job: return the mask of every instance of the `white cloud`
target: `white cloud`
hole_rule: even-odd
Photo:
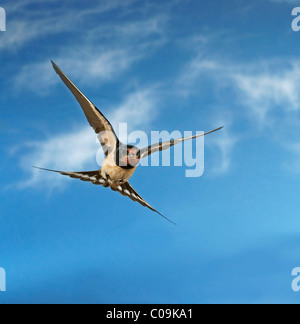
[[[178,81],[178,88],[180,88],[182,95],[188,96],[199,91],[199,83],[209,79],[214,80],[216,88],[223,90],[227,88],[231,90],[235,90],[235,96],[230,98],[234,104],[246,108],[246,113],[254,118],[255,122],[264,125],[276,110],[280,110],[284,113],[296,112],[300,110],[300,60],[275,60],[263,61],[245,64],[236,63],[231,61],[223,61],[220,59],[207,59],[203,56],[199,55],[188,63]]]
[[[129,126],[136,128],[143,125],[147,124],[153,121],[156,116],[157,112],[157,108],[156,107],[158,100],[156,97],[156,91],[155,87],[144,90],[141,90],[128,95],[124,103],[118,107],[113,116],[113,119],[117,122],[128,122]]]
[[[240,93],[240,102],[244,102],[253,113],[256,118],[261,124],[265,124],[272,113],[278,109],[282,110],[286,113],[300,110],[300,62],[295,62],[288,67],[284,67],[278,70],[272,64],[261,67],[262,72],[252,73],[233,72],[232,75],[233,80]]]
[[[214,162],[212,162],[212,167],[211,169],[212,175],[217,176],[223,175],[229,172],[232,164],[232,154],[235,146],[239,140],[238,136],[232,133],[232,121],[231,117],[227,116],[223,118],[219,117],[214,119],[214,125],[225,125],[225,127],[217,133],[210,137],[208,141],[206,142],[209,148],[210,148],[214,151],[216,151],[219,156],[213,154],[214,158]]]
[[[48,0],[44,1],[42,6],[39,5],[41,1],[31,0],[6,4],[5,8],[9,17],[7,20],[7,31],[1,36],[0,51],[16,51],[25,45],[34,40],[51,35],[61,33],[81,31],[83,21],[88,20],[89,16],[99,15],[118,8],[124,10],[137,0],[105,0],[91,7],[91,6],[77,10],[69,6],[66,9],[58,0]],[[53,3],[58,3],[54,7]],[[50,4],[49,8],[46,4]]]
[[[98,52],[91,48],[85,48],[84,51],[77,50],[75,55],[69,56],[67,52],[55,61],[67,74],[74,82],[78,78],[81,83],[92,84],[97,80],[99,82],[107,81],[111,79],[116,75],[121,73],[129,67],[135,60],[139,58],[139,53],[133,53],[130,49],[112,50],[107,50],[102,52]],[[19,73],[14,79],[14,86],[19,92],[27,89],[40,94],[48,94],[54,84],[61,82],[59,78],[54,71],[49,60],[45,62],[30,64],[23,67]]]
[[[50,91],[48,90],[59,81],[58,77],[52,68],[50,61],[47,61],[42,63],[36,63],[32,64],[22,67],[19,73],[14,79],[14,87],[17,92],[24,90],[24,89],[34,91],[40,94],[46,94]]]
[[[213,139],[212,141],[212,145],[214,145],[220,152],[221,158],[219,161],[219,165],[215,166],[212,171],[214,175],[221,175],[227,173],[230,169],[232,162],[232,153],[235,146],[237,142],[237,138],[231,135],[230,134],[225,128],[223,134],[222,132],[222,136],[219,136],[217,140]]]
[[[299,173],[300,155],[299,145],[300,141],[300,136],[297,131],[300,125],[300,119],[299,115],[300,109],[300,60],[280,60],[282,61],[264,62],[256,63],[255,66],[251,64],[244,69],[236,68],[231,73],[231,79],[237,91],[236,102],[241,105],[247,108],[246,118],[251,116],[251,121],[254,121],[256,134],[260,136],[267,136],[268,140],[272,140],[284,150],[290,152],[292,156],[285,154],[286,165],[286,169],[294,173]]]
[[[74,45],[62,46],[59,49],[59,54],[40,62],[24,65],[13,79],[13,84],[18,91],[29,90],[42,94],[48,93],[53,85],[59,81],[50,64],[49,59],[53,59],[71,78],[78,78],[82,83],[93,85],[95,81],[100,82],[106,82],[118,77],[121,73],[126,71],[136,62],[150,55],[154,50],[165,42],[164,33],[164,28],[166,17],[161,15],[156,17],[152,17],[144,21],[138,21],[111,26],[111,25],[86,31],[84,38],[80,42],[76,41]],[[108,46],[104,40],[108,36],[110,41]]]
[[[209,60],[204,58],[200,55],[190,61],[184,68],[182,72],[177,81],[176,88],[177,88],[176,92],[180,95],[187,97],[191,95],[199,92],[200,85],[205,76],[209,77],[214,73],[220,73],[222,70],[222,68],[217,61]]]
[[[226,111],[226,107],[230,107],[232,119],[229,124],[236,126],[242,122],[250,126],[237,133],[240,135],[232,137],[227,131],[228,119],[224,120],[225,129],[217,144],[222,153],[222,163],[219,167],[221,173],[226,172],[230,167],[231,155],[236,144],[244,136],[254,136],[250,134],[255,130],[255,136],[268,136],[269,140],[273,140],[291,151],[293,147],[297,156],[298,149],[291,144],[299,142],[299,138],[295,134],[295,129],[298,129],[300,122],[300,60],[287,58],[283,59],[263,60],[244,64],[212,56],[208,57],[197,54],[185,67],[177,81],[178,94],[185,96],[200,96],[202,85],[207,85],[209,79],[212,86],[211,92],[216,94],[215,100],[217,105],[223,107],[219,112]],[[280,124],[280,131],[277,129]]]
[[[47,139],[45,141],[25,143],[25,146],[29,152],[23,155],[21,162],[24,170],[29,170],[30,166],[35,166],[50,167],[57,170],[76,170],[80,171],[86,164],[95,161],[95,152],[99,146],[96,143],[96,139],[91,129],[86,127],[74,132],[57,135]],[[22,188],[42,184],[46,187],[54,187],[62,185],[62,179],[51,173],[43,172],[32,168],[30,178],[18,184]]]
[[[120,75],[125,72],[136,62],[150,55],[166,41],[165,35],[166,25],[168,14],[153,14],[149,12],[141,18],[138,14],[134,19],[126,20],[126,14],[136,9],[132,5],[138,0],[106,0],[92,6],[84,6],[79,10],[61,5],[57,6],[50,6],[47,10],[42,6],[36,5],[25,10],[29,6],[38,2],[34,0],[27,0],[19,4],[11,3],[5,7],[9,15],[7,32],[1,35],[0,51],[17,52],[22,48],[34,41],[40,39],[46,40],[48,35],[57,35],[58,39],[65,38],[65,43],[59,43],[52,47],[52,51],[44,54],[38,61],[31,61],[22,65],[16,74],[11,74],[9,81],[17,91],[29,90],[41,94],[48,94],[52,88],[59,80],[52,69],[48,60],[52,59],[66,71],[72,78],[79,78],[81,82],[92,85],[96,82],[106,82],[115,78],[119,79]],[[114,9],[115,21],[106,20],[88,27],[89,21],[97,18],[101,19],[101,14]],[[57,2],[56,0],[46,0],[49,4]]]

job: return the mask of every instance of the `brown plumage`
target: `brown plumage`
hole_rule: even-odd
[[[154,211],[169,221],[174,223],[164,216],[147,203],[131,186],[128,181],[134,173],[141,159],[155,152],[165,150],[183,141],[196,138],[202,136],[215,132],[221,129],[222,127],[204,134],[174,140],[155,144],[140,150],[132,145],[125,145],[119,141],[111,124],[89,99],[78,89],[57,65],[51,61],[54,69],[73,94],[83,110],[90,125],[98,136],[106,157],[100,170],[93,171],[73,172],[68,172],[39,168],[38,169],[60,173],[60,174],[105,187],[110,187],[113,191],[117,191],[127,197]]]

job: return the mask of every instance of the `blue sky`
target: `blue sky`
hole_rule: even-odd
[[[24,0],[19,2],[2,1],[0,5],[7,10],[7,32],[0,32],[0,104],[1,164],[0,264],[7,272],[7,292],[0,294],[1,303],[299,303],[300,294],[291,291],[292,269],[300,266],[300,227],[299,204],[300,158],[300,33],[293,33],[291,12],[298,2],[274,0],[182,1],[106,0],[85,2],[48,0],[44,1]],[[185,167],[140,167],[130,183],[149,203],[178,224],[174,226],[132,201],[105,189],[60,176],[38,172],[31,165],[68,170],[92,170],[97,168],[96,157],[99,146],[78,105],[51,67],[50,59],[54,60],[117,127],[118,123],[128,122],[132,130],[156,131],[160,130],[201,131],[224,125],[224,130],[205,139],[205,172],[201,178],[185,178]]]

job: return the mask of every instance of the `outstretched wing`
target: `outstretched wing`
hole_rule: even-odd
[[[116,148],[118,141],[118,139],[112,126],[108,120],[105,117],[87,97],[77,88],[58,66],[52,61],[53,68],[73,94],[81,106],[83,110],[90,125],[92,126],[98,137],[103,149],[106,156]]]
[[[102,177],[100,173],[100,170],[94,171],[73,172],[68,172],[60,171],[49,169],[34,167],[35,168],[41,170],[53,172],[58,173],[62,175],[71,177],[72,178],[81,179],[79,180],[90,182],[96,185],[101,185],[105,187],[109,187],[108,186],[107,180]]]
[[[117,191],[123,195],[128,197],[134,201],[139,203],[143,206],[148,208],[153,211],[157,213],[168,221],[176,225],[175,223],[166,217],[156,210],[143,199],[132,187],[127,181],[126,183],[122,184],[119,185],[117,189],[111,188],[116,191]]]
[[[209,132],[198,135],[173,140],[164,142],[156,143],[158,144],[151,145],[145,148],[140,151],[141,155],[141,159],[146,157],[156,152],[161,151],[168,149],[173,146],[184,141],[197,138],[203,136],[210,134],[219,130],[223,128],[224,127],[219,127],[221,128],[218,128]]]

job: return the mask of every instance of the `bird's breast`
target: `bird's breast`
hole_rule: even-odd
[[[133,174],[135,172],[136,168],[128,169],[124,169],[116,165],[114,161],[113,161],[109,158],[108,158],[104,160],[101,170],[101,175],[108,180],[111,185],[118,185],[121,183],[127,182]]]

